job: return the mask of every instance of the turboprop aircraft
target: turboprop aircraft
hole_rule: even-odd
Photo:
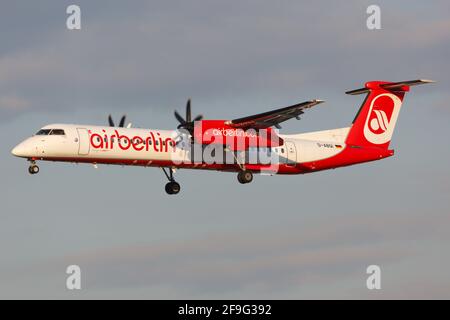
[[[297,118],[308,109],[322,103],[322,100],[311,100],[263,113],[231,120],[204,120],[202,115],[192,118],[191,111],[191,100],[187,102],[185,118],[175,111],[175,116],[179,123],[177,130],[139,129],[126,125],[124,116],[117,127],[110,115],[109,126],[99,126],[76,124],[51,124],[40,129],[36,134],[17,145],[12,151],[13,155],[26,159],[30,162],[29,173],[35,175],[40,171],[36,161],[52,161],[77,163],[108,164],[150,167],[160,167],[169,181],[164,188],[168,194],[178,194],[181,186],[174,179],[175,169],[198,169],[237,172],[238,181],[242,184],[251,183],[254,173],[267,174],[302,174],[378,160],[391,156],[395,153],[389,146],[405,93],[413,86],[434,82],[430,80],[412,80],[397,82],[375,81],[367,82],[363,88],[346,92],[351,95],[365,94],[366,96],[350,127],[296,134],[279,134],[280,123],[292,118]]]

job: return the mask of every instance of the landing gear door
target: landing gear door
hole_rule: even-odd
[[[90,144],[88,130],[84,128],[77,128],[78,136],[78,141],[79,145],[78,154],[81,155],[88,155],[90,150]]]
[[[292,142],[290,142],[286,141],[285,145],[286,149],[287,165],[292,166],[294,166],[297,162],[297,152],[295,144]]]

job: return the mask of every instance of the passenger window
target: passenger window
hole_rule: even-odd
[[[51,130],[52,129],[43,129],[39,130],[36,134],[37,135],[49,135],[49,134]]]

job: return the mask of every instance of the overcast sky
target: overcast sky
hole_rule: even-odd
[[[381,8],[381,30],[366,29],[366,9],[373,1],[180,1],[0,1],[0,162],[0,298],[371,298],[450,298],[450,231],[449,105],[450,7],[449,1],[376,1]],[[26,161],[10,155],[12,147],[50,122],[104,124],[110,112],[118,119],[125,112],[136,127],[170,129],[176,126],[173,109],[183,110],[187,97],[193,98],[193,111],[212,119],[236,118],[315,98],[327,101],[298,120],[283,124],[283,134],[349,126],[363,98],[343,94],[370,80],[408,80],[420,78],[435,79],[437,84],[415,87],[407,94],[391,145],[397,151],[394,157],[377,162],[302,176],[256,176],[252,184],[240,186],[234,174],[196,171],[180,171],[175,174],[183,189],[177,197],[164,194],[165,177],[160,169],[100,166],[42,163],[39,175],[29,176]],[[83,290],[75,292],[65,289],[66,267],[72,263],[81,266]],[[82,8],[82,30],[66,30],[66,6],[76,3]],[[366,290],[366,268],[373,263],[382,269],[382,291]]]

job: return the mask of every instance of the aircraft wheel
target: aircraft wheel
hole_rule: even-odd
[[[174,194],[178,194],[179,193],[181,188],[179,183],[173,181],[166,184],[165,189],[166,193],[170,195]]]
[[[39,173],[39,167],[36,165],[31,165],[28,170],[30,174],[35,174]]]
[[[244,184],[245,183],[242,178],[242,172],[239,172],[237,176],[237,178],[239,182],[239,183]]]
[[[244,184],[252,182],[253,178],[253,175],[251,171],[249,171],[245,170],[238,173],[238,181],[242,184]]]

